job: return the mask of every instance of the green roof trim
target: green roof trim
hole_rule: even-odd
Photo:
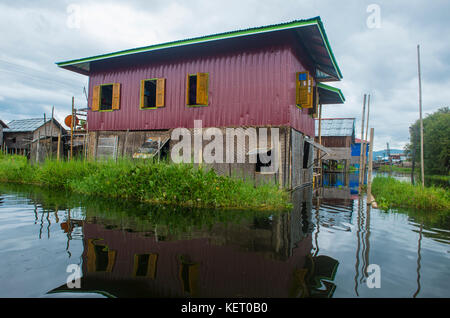
[[[332,92],[337,94],[343,103],[345,102],[345,98],[341,90],[337,88],[324,84],[320,82],[318,82],[317,85],[318,88],[321,88]]]
[[[290,22],[241,30],[222,33],[175,41],[142,47],[124,50],[90,57],[72,60],[55,63],[60,67],[73,66],[77,64],[86,63],[116,57],[124,56],[139,53],[143,53],[163,49],[177,47],[186,45],[197,44],[206,42],[256,34],[283,30],[316,25],[318,28],[337,75],[339,79],[342,78],[342,75],[332,51],[321,20],[319,17],[309,19],[292,21]]]

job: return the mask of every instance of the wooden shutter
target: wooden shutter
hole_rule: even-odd
[[[306,82],[307,90],[307,101],[305,105],[303,106],[306,108],[312,108],[313,106],[313,79],[308,73],[307,76],[307,84]]]
[[[92,111],[99,111],[100,105],[100,87],[99,85],[95,85],[93,89],[92,103],[91,108]]]
[[[120,107],[120,83],[114,83],[113,86],[113,90],[112,105],[112,109],[114,110],[118,110]]]
[[[297,72],[296,75],[296,90],[295,88],[296,94],[296,105],[301,105],[300,96],[300,85],[299,76],[300,72]]]
[[[197,73],[197,104],[200,105],[208,105],[208,84],[209,74],[207,73]]]
[[[145,80],[141,80],[140,91],[140,108],[144,108],[145,107],[144,103],[145,93]]]
[[[165,103],[165,78],[158,78],[156,82],[156,107],[163,107]]]
[[[189,93],[190,81],[189,83],[190,79],[189,74],[187,74],[186,79],[186,105],[189,105]]]

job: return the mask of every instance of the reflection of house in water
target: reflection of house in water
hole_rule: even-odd
[[[310,188],[297,191],[294,195],[294,208],[291,213],[277,214],[267,217],[257,217],[237,223],[219,223],[208,229],[193,231],[189,238],[178,239],[168,236],[161,236],[156,233],[125,231],[106,228],[98,218],[96,222],[84,222],[83,227],[84,234],[83,275],[80,291],[97,291],[119,297],[301,297],[331,297],[336,286],[332,283],[338,265],[338,261],[326,256],[311,256],[313,226],[311,221],[312,195]],[[51,292],[70,292],[64,285]]]

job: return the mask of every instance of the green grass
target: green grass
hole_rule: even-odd
[[[279,209],[287,209],[291,207],[289,192],[280,189],[275,185],[265,185],[256,187],[251,183],[236,179],[217,175],[213,170],[207,171],[201,168],[196,168],[192,165],[129,160],[125,159],[114,162],[110,161],[100,162],[78,161],[62,161],[48,160],[41,165],[29,165],[25,157],[0,155],[0,181],[40,185],[52,188],[58,188],[80,193],[98,196],[120,198],[144,202],[200,207]]]
[[[372,188],[372,192],[380,209],[381,208],[385,210],[393,208],[407,208],[426,211],[440,211],[447,215],[450,215],[450,191],[446,189],[435,187],[427,187],[423,188],[419,185],[413,185],[409,183],[399,181],[391,177],[378,177],[378,176],[373,179]]]
[[[411,168],[407,167],[404,167],[392,166],[392,171],[394,172],[411,173]],[[380,166],[378,170],[380,172],[390,172],[391,170],[391,166],[387,165],[382,165],[384,166]]]

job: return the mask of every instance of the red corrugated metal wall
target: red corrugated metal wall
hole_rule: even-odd
[[[293,47],[278,40],[273,45],[256,48],[237,49],[233,48],[219,52],[212,50],[210,54],[196,55],[186,54],[186,57],[168,58],[162,60],[136,59],[120,64],[112,61],[93,68],[90,77],[90,94],[95,85],[107,83],[121,83],[121,91],[120,110],[111,112],[89,112],[89,130],[141,130],[168,129],[178,127],[193,127],[194,120],[202,119],[204,127],[210,127],[276,125],[289,125],[313,137],[314,131],[314,120],[295,106],[295,73],[305,69],[293,52]],[[185,107],[186,73],[205,72],[209,73],[209,107]],[[143,110],[139,109],[139,100],[140,80],[158,77],[166,78],[165,101],[165,108]]]

